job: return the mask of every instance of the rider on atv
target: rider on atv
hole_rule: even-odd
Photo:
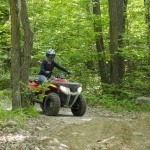
[[[46,84],[46,88],[44,88],[45,85],[41,86],[40,85],[39,82],[42,82],[41,83],[50,78],[52,74],[52,71],[55,67],[67,73],[71,73],[68,70],[61,66],[57,64],[54,60],[55,56],[55,51],[52,49],[50,49],[46,51],[46,55],[47,59],[42,61],[40,73],[39,71],[39,81],[38,83],[36,80],[30,80],[28,84],[28,87],[34,92],[31,96],[31,101],[34,105],[35,102],[40,104],[41,108],[46,115],[51,116],[57,116],[61,107],[66,108],[70,108],[73,115],[76,116],[82,116],[85,114],[86,110],[86,101],[83,95],[82,94],[82,85],[81,83],[73,82],[68,81],[66,78],[61,75],[57,75],[56,77],[52,78],[51,77],[51,82],[48,82],[48,84]],[[42,96],[39,95],[43,94],[42,95]]]
[[[56,50],[50,49],[49,48],[46,52],[46,59],[43,60],[41,64],[41,68],[39,73],[38,80],[41,84],[42,83],[51,77],[53,69],[54,69],[54,67],[58,68],[58,69],[63,71],[69,74],[70,74],[70,71],[69,71],[65,68],[61,66],[57,63],[56,63],[54,59],[56,54],[55,51]]]

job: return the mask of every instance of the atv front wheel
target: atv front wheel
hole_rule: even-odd
[[[60,100],[59,96],[55,93],[51,93],[47,95],[44,101],[44,113],[49,116],[54,116],[58,115],[60,108]]]
[[[74,116],[83,116],[85,114],[86,110],[86,102],[83,96],[82,95],[79,95],[78,99],[77,97],[77,100],[72,107],[71,110]]]

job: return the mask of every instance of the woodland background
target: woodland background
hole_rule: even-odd
[[[74,0],[70,1],[66,0],[50,0],[52,1],[46,0],[41,1],[35,0],[26,0],[30,25],[33,35],[33,46],[31,52],[31,58],[29,72],[27,72],[27,76],[33,76],[37,77],[40,66],[40,62],[45,56],[45,52],[47,48],[51,48],[55,49],[57,54],[56,58],[59,63],[73,71],[73,74],[69,77],[71,81],[82,82],[84,89],[84,95],[89,103],[99,104],[117,111],[125,109],[130,110],[149,110],[149,107],[135,106],[135,99],[140,96],[145,96],[150,97],[150,4],[149,0],[138,0],[134,1],[130,0],[105,0],[101,1],[97,0]],[[2,0],[0,7],[0,73],[0,91],[1,89],[0,95],[5,99],[11,99],[11,92],[15,89],[11,85],[13,79],[11,75],[13,74],[12,61],[16,57],[12,58],[11,27],[12,29],[10,6],[8,1]],[[20,44],[23,45],[23,34],[24,36],[23,23],[20,26]],[[59,72],[57,69],[55,72]]]

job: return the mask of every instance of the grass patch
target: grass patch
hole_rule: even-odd
[[[18,123],[16,124],[20,126],[24,124],[29,117],[34,117],[38,116],[38,113],[35,107],[33,106],[30,107],[25,109],[21,109],[11,110],[12,105],[11,98],[11,91],[9,90],[4,90],[0,91],[0,124],[4,124],[7,123],[8,120],[12,120]]]
[[[28,107],[30,108],[22,109],[12,110],[8,110],[0,109],[0,124],[6,124],[8,120],[12,120],[18,123],[16,124],[19,126],[20,126],[24,124],[26,122],[29,117],[37,117],[38,115],[38,114],[37,110],[33,107]]]
[[[94,95],[87,94],[89,95],[85,95],[88,102],[92,104],[97,104],[109,109],[115,112],[120,112],[124,110],[128,111],[143,112],[150,112],[150,106],[148,105],[137,105],[135,104],[135,100],[124,99],[120,99],[114,98],[114,96],[110,94],[104,95],[101,96],[100,94],[99,96],[97,95],[92,94]]]

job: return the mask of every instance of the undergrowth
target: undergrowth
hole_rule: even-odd
[[[112,111],[119,112],[124,110],[128,111],[132,111],[149,112],[150,110],[150,105],[138,105],[136,104],[136,100],[137,98],[142,96],[146,97],[150,97],[150,71],[150,65],[143,64],[138,66],[135,71],[133,71],[124,77],[122,84],[118,85],[110,84],[100,84],[100,80],[96,80],[90,81],[93,83],[90,83],[90,88],[85,91],[84,92],[85,95],[88,102],[93,104],[97,104],[109,109],[114,110]]]
[[[100,105],[115,112],[120,112],[124,110],[128,111],[143,112],[150,112],[150,106],[148,105],[138,105],[135,103],[135,99],[119,99],[114,97],[114,95],[108,94],[101,95],[89,94],[85,94],[85,96],[87,100],[87,102],[91,104]]]
[[[0,109],[0,124],[4,124],[4,125],[10,120],[12,120],[16,122],[18,126],[20,126],[24,124],[27,120],[29,117],[36,117],[38,114],[34,107],[32,107],[25,109],[9,110]]]
[[[28,108],[21,109],[11,110],[11,106],[10,91],[8,90],[2,90],[4,91],[0,91],[0,124],[4,125],[10,120],[12,120],[16,122],[18,126],[20,126],[24,124],[29,117],[37,117],[38,115],[38,113],[34,106],[31,106]]]

